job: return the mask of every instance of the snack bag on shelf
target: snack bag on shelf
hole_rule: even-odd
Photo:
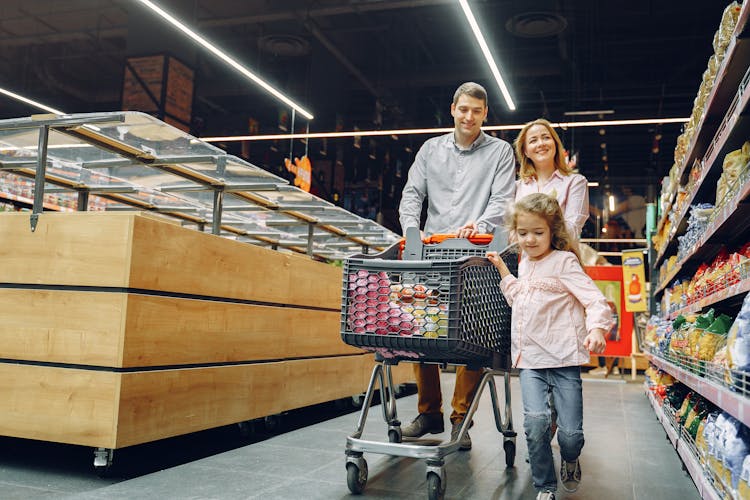
[[[696,318],[693,329],[689,332],[688,339],[688,355],[696,358],[698,350],[698,342],[705,329],[711,325],[715,319],[714,314],[714,309],[710,309],[705,313],[700,315]]]
[[[732,318],[722,313],[702,334],[698,342],[698,359],[705,361],[711,361],[717,350],[721,348],[726,342],[727,334],[730,327]]]
[[[689,391],[689,388],[683,384],[678,382],[670,386],[666,387],[666,397],[664,403],[673,409],[680,408],[686,396]]]
[[[680,407],[676,412],[676,416],[679,424],[684,426],[687,417],[692,410],[696,403],[698,396],[692,391],[687,394]]]
[[[714,52],[725,52],[728,45],[731,39],[741,11],[741,6],[735,1],[733,1],[724,9],[717,34],[713,43]]]
[[[731,387],[743,393],[750,391],[750,387],[745,387],[745,383],[750,377],[750,333],[750,294],[746,295],[737,317],[730,328],[727,338],[727,362],[729,369],[727,380]]]
[[[714,471],[715,475],[721,479],[728,486],[731,482],[731,474],[729,470],[725,465],[724,461],[725,445],[726,437],[730,432],[732,424],[730,420],[732,417],[724,411],[717,418],[714,430],[713,443],[709,443],[709,462],[710,468]]]
[[[711,410],[702,421],[696,435],[696,446],[699,452],[699,457],[703,466],[707,466],[707,462],[709,453],[709,448],[707,436],[711,435],[713,440],[713,434],[715,427],[715,422],[720,412],[717,410]]]
[[[747,455],[743,461],[742,470],[740,476],[740,480],[737,489],[737,496],[742,499],[746,499],[750,498],[750,455]]]
[[[692,330],[693,324],[687,320],[671,336],[669,347],[669,352],[674,355],[677,361],[686,355],[686,348],[688,344],[688,335],[690,330]]]
[[[750,453],[750,430],[743,424],[729,415],[727,419],[728,424],[725,427],[724,442],[723,463],[729,474],[729,481],[726,483],[735,489],[737,488],[745,457]]]

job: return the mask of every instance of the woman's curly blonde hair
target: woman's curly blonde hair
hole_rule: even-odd
[[[519,212],[538,216],[545,220],[550,228],[551,238],[551,247],[556,250],[568,251],[575,254],[579,262],[583,266],[577,245],[571,238],[566,227],[561,207],[555,198],[543,193],[533,193],[522,198],[514,203],[508,215],[506,225],[510,233],[517,236],[517,220]]]

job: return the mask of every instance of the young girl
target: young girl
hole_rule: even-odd
[[[603,353],[606,343],[604,335],[612,323],[611,311],[604,296],[581,266],[577,252],[573,246],[558,202],[550,196],[539,193],[529,195],[516,202],[510,215],[509,230],[516,235],[522,254],[516,279],[496,252],[488,252],[487,257],[498,269],[502,278],[501,289],[512,308],[511,351],[513,365],[519,369],[524,411],[524,425],[534,486],[538,491],[537,499],[554,499],[557,483],[551,446],[551,417],[547,399],[548,390],[553,393],[558,416],[558,439],[561,455],[560,477],[564,490],[574,492],[580,483],[581,470],[578,458],[584,443],[582,424],[582,389],[580,365],[589,361],[589,352]]]

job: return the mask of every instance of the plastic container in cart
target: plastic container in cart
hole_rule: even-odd
[[[354,255],[345,261],[342,294],[341,336],[344,343],[376,352],[376,360],[355,433],[347,438],[346,455],[347,483],[351,493],[360,494],[365,487],[368,473],[363,452],[368,452],[427,459],[427,485],[429,499],[442,499],[447,488],[443,457],[457,450],[469,426],[484,388],[489,384],[497,429],[502,435],[507,467],[514,465],[516,435],[512,425],[509,376],[510,364],[510,326],[511,310],[500,290],[500,274],[484,256],[487,251],[497,251],[514,274],[517,270],[518,254],[515,246],[508,246],[505,236],[484,236],[470,240],[439,236],[422,241],[417,228],[409,228],[404,246],[396,245],[377,255]],[[484,372],[455,440],[437,445],[402,443],[400,423],[397,417],[391,366],[402,361],[426,363],[461,364]],[[360,439],[378,382],[381,390],[383,416],[388,426],[388,443]],[[500,411],[494,377],[500,374],[505,378],[505,415]]]

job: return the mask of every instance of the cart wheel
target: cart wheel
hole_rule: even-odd
[[[366,461],[363,460],[359,463],[363,464],[361,469],[355,464],[350,462],[346,464],[347,474],[347,484],[351,493],[357,495],[362,493],[365,487],[368,477],[368,470]]]
[[[269,415],[263,418],[264,422],[265,429],[269,432],[276,432],[280,429],[281,425],[281,414],[275,415]]]
[[[351,397],[352,405],[353,405],[355,409],[357,409],[361,408],[364,402],[365,397],[365,393],[361,393],[361,394],[354,395]]]
[[[104,478],[109,476],[113,461],[113,456],[114,450],[109,448],[100,448],[102,447],[94,449],[94,466],[95,472],[99,477]]]
[[[392,429],[387,432],[389,433],[388,434],[389,442],[394,443],[401,443],[402,441],[402,436],[399,428],[397,431],[396,429]]]
[[[513,468],[515,459],[516,449],[515,443],[512,441],[505,441],[503,445],[505,453],[506,468]]]
[[[253,433],[253,421],[242,421],[237,423],[238,430],[241,438],[249,438]]]
[[[430,472],[427,477],[428,500],[443,500],[445,495],[446,485],[446,481],[441,481],[440,477],[436,473]]]

